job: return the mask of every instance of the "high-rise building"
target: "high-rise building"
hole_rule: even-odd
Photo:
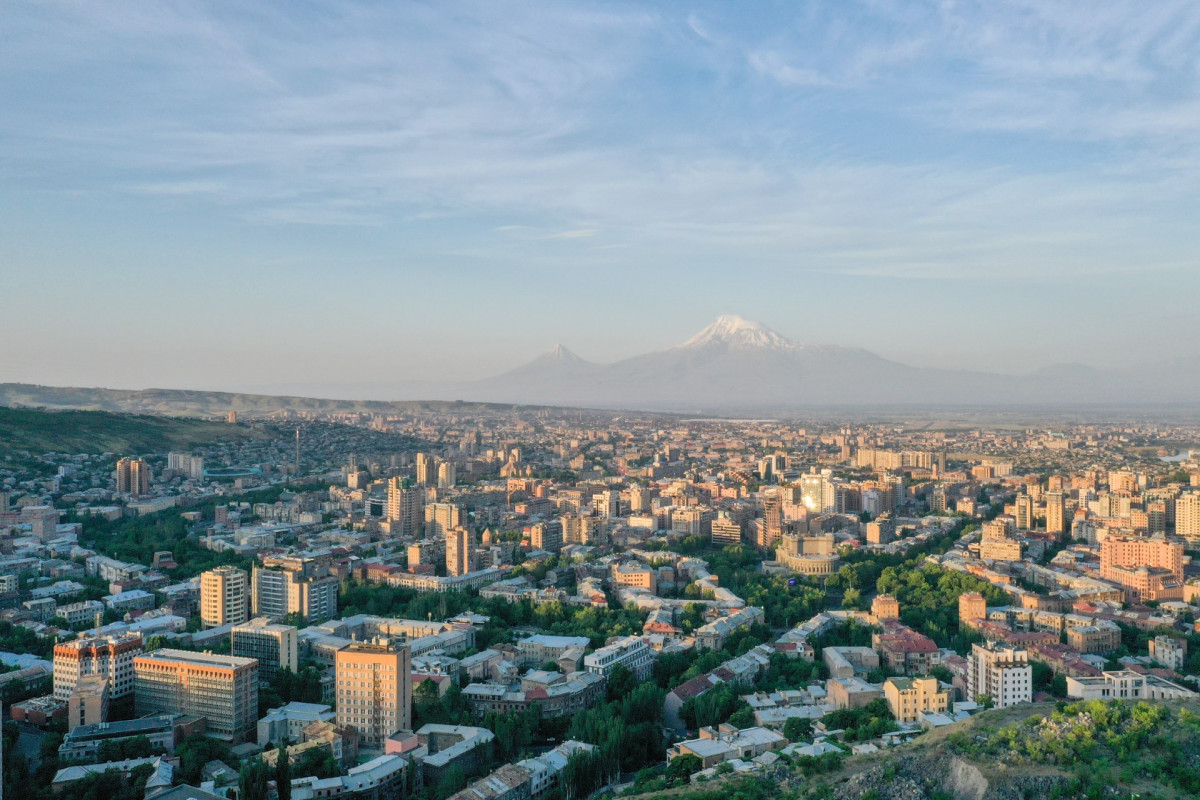
[[[456,576],[463,575],[474,570],[476,544],[474,529],[467,527],[460,526],[446,531],[446,570],[448,576]]]
[[[1138,481],[1136,473],[1126,470],[1120,471],[1109,471],[1108,476],[1109,489],[1113,492],[1122,492],[1133,493],[1138,491]]]
[[[711,536],[714,547],[720,547],[733,544],[739,544],[742,539],[743,526],[726,515],[713,521],[711,527]]]
[[[257,659],[259,666],[259,684],[268,685],[283,668],[295,673],[299,671],[298,646],[298,630],[293,626],[274,623],[267,617],[258,617],[231,629],[231,651],[234,656]]]
[[[599,493],[593,497],[593,505],[602,518],[615,518],[620,516],[620,491],[608,490]]]
[[[1133,602],[1175,600],[1183,598],[1183,544],[1160,537],[1130,537],[1109,535],[1101,542],[1101,578],[1122,585]]]
[[[1034,514],[1034,506],[1033,499],[1024,493],[1016,497],[1015,506],[1016,527],[1020,530],[1031,530],[1033,526]]]
[[[53,657],[54,695],[57,700],[67,701],[81,680],[90,676],[98,676],[107,680],[109,698],[113,700],[132,696],[134,685],[133,661],[135,657],[143,652],[143,641],[139,634],[120,634],[118,635],[88,636],[55,645]]]
[[[330,557],[326,552],[317,555],[307,554],[264,557],[262,567],[255,566],[251,582],[253,614],[279,621],[290,614],[297,614],[309,624],[337,617],[337,595],[340,581],[331,573]]]
[[[1065,518],[1065,504],[1063,491],[1049,491],[1045,493],[1046,507],[1046,529],[1048,533],[1062,534],[1067,530]]]
[[[653,497],[653,493],[651,489],[640,485],[636,485],[630,488],[630,497],[631,513],[638,513],[650,511]]]
[[[597,539],[601,526],[599,520],[594,517],[575,514],[565,514],[560,519],[562,527],[562,535],[564,544],[593,544]]]
[[[126,457],[118,460],[116,468],[116,489],[118,493],[137,495],[148,493],[152,478],[151,471],[147,463],[143,459]]]
[[[959,627],[974,628],[977,622],[987,619],[987,609],[986,600],[980,592],[967,592],[959,595],[958,607]]]
[[[385,643],[354,642],[336,653],[335,662],[337,720],[339,726],[354,726],[365,748],[382,749],[388,736],[397,731],[411,729],[411,712],[412,690],[410,651],[406,645],[395,647]]]
[[[831,477],[832,473],[827,470],[818,473],[814,471],[801,476],[800,481],[802,503],[809,511],[818,513],[833,510],[836,506],[836,492]]]
[[[563,528],[556,520],[550,522],[540,522],[530,526],[530,544],[535,549],[555,553],[562,549],[563,541]]]
[[[444,538],[448,530],[462,525],[462,516],[460,507],[451,503],[432,503],[425,506],[425,529],[427,538]]]
[[[769,549],[774,547],[781,540],[783,533],[783,497],[778,491],[771,491],[764,494],[763,501],[764,514],[760,540],[757,544],[760,548]]]
[[[195,480],[202,479],[204,475],[204,458],[184,453],[172,452],[168,454],[167,468],[180,473],[184,476]]]
[[[431,454],[419,453],[416,456],[416,480],[418,485],[423,486],[432,486],[436,484],[436,460]]]
[[[437,475],[437,486],[441,489],[448,489],[454,487],[457,481],[456,468],[454,463],[447,461],[442,463],[438,466]]]
[[[200,614],[203,627],[207,629],[227,625],[235,625],[243,623],[248,619],[250,600],[249,584],[247,572],[235,567],[226,565],[201,573],[200,600]]]
[[[60,515],[60,511],[51,507],[40,506],[33,509],[28,507],[24,510],[25,516],[30,519],[32,535],[43,542],[48,542],[57,536]]]
[[[398,528],[394,527],[392,531],[393,535],[419,537],[424,529],[424,492],[421,488],[409,486],[405,478],[396,477],[389,480],[386,515],[387,520],[399,524]]]
[[[164,713],[178,713],[206,718],[206,734],[237,745],[254,735],[258,714],[258,663],[255,659],[169,649],[160,649],[134,658],[135,713],[140,717]]]
[[[1200,493],[1194,492],[1182,494],[1175,500],[1175,530],[1178,535],[1185,538],[1193,545],[1200,542]]]
[[[1032,701],[1032,668],[1028,661],[1028,651],[991,644],[983,645],[975,643],[968,659],[968,699],[973,701],[982,696],[990,697],[994,707],[1002,708]]]

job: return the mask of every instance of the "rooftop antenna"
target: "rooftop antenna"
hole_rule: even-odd
[[[301,432],[299,426],[296,429],[295,456],[295,473],[298,478],[300,471],[300,458]]]

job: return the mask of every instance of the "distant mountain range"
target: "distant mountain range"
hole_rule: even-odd
[[[1103,370],[1070,363],[1019,375],[912,367],[859,348],[796,343],[763,325],[734,316],[723,316],[680,345],[607,364],[586,361],[560,345],[520,367],[484,380],[438,383],[413,381],[369,388],[370,395],[387,396],[395,401],[341,400],[177,390],[121,390],[41,387],[22,384],[0,384],[0,405],[40,405],[59,408],[93,408],[140,413],[219,415],[232,408],[259,416],[286,408],[313,411],[359,411],[383,413],[391,409],[420,407],[425,400],[687,412],[778,412],[819,407],[962,407],[1103,405],[1140,406],[1200,405],[1200,358],[1148,363],[1133,369]]]
[[[761,324],[733,316],[724,316],[678,346],[603,365],[585,361],[560,345],[522,367],[482,381],[461,385],[458,397],[502,401],[656,409],[781,409],[817,406],[877,406],[910,405],[967,406],[1089,404],[1136,404],[1192,403],[1200,401],[1200,359],[1152,364],[1134,370],[1104,371],[1080,365],[1063,365],[1021,375],[911,367],[859,348],[796,343]]]

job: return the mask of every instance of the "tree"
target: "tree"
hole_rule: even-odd
[[[702,760],[693,754],[688,753],[676,757],[669,762],[666,772],[666,778],[670,784],[687,783],[691,775],[699,771],[702,767]]]
[[[609,674],[607,681],[607,698],[610,703],[622,700],[638,686],[637,678],[631,670],[622,664],[616,664]]]
[[[176,747],[176,755],[180,761],[180,776],[183,782],[191,784],[198,784],[201,778],[201,770],[206,763],[215,760],[224,761],[230,758],[230,750],[228,745],[215,739],[210,738],[202,734],[194,734],[183,741]]]
[[[292,769],[293,780],[305,777],[313,777],[322,778],[335,777],[341,774],[341,769],[333,755],[330,751],[324,748],[315,748],[306,751],[298,758]]]
[[[467,784],[467,778],[461,767],[457,765],[453,765],[446,772],[436,787],[436,795],[439,797],[449,797],[465,788]]]
[[[268,773],[269,769],[268,765],[260,759],[254,758],[242,765],[239,774],[239,784],[242,800],[267,800],[269,789]]]
[[[810,739],[812,729],[811,720],[805,718],[793,717],[786,720],[783,730],[783,735],[791,742],[804,741]]]
[[[278,800],[291,800],[291,772],[290,758],[287,751],[289,741],[285,738],[281,744],[276,764],[276,771],[275,775]]]

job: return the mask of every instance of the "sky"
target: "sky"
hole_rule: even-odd
[[[1064,362],[1116,367],[1196,355],[1200,332],[1200,5],[1191,0],[1056,2],[838,0],[776,3],[67,2],[10,0],[0,10],[0,380],[65,385],[278,391],[301,385],[338,396],[340,387],[371,383],[480,378],[517,366],[560,342],[590,361],[611,361],[679,343],[723,313],[755,319],[798,341],[859,346],[910,364],[1022,372]]]

